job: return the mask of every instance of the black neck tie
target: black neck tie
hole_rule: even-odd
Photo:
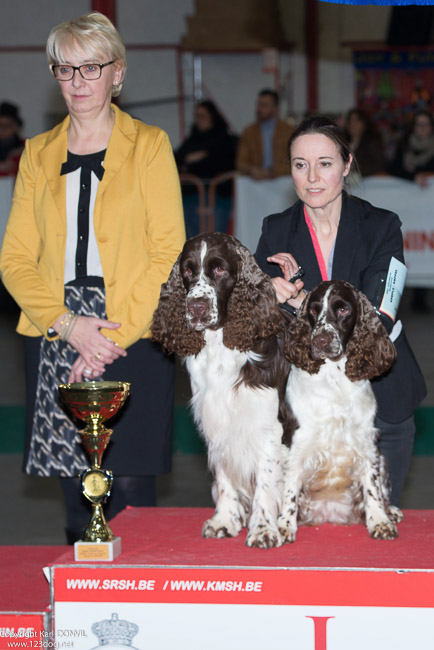
[[[84,168],[93,171],[99,180],[102,180],[105,170],[101,163],[104,157],[104,151],[100,157],[92,156],[93,157],[82,156],[77,156],[71,155],[68,151],[68,160],[62,164],[60,175],[63,175],[74,171],[80,168]]]

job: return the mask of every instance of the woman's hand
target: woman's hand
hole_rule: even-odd
[[[76,377],[81,376],[84,370],[85,377],[102,376],[106,365],[111,363],[118,358],[127,356],[127,352],[120,347],[114,342],[105,337],[100,331],[100,328],[111,329],[116,329],[120,327],[120,323],[116,323],[111,321],[94,317],[78,316],[67,341],[76,349],[79,354],[79,356],[74,365],[70,375],[75,377],[69,381],[82,381]],[[59,332],[61,318],[52,326],[55,331]]]
[[[127,352],[118,346],[118,345],[101,334],[100,328],[111,329],[118,329],[121,324],[107,320],[94,317],[78,316],[77,320],[73,328],[68,341],[79,353],[86,363],[89,369],[100,371],[104,370],[106,364],[110,364],[116,359],[122,356],[127,356]]]
[[[287,302],[295,308],[299,308],[305,296],[305,292],[302,291],[304,284],[301,279],[297,279],[294,283],[289,281],[295,274],[298,270],[299,266],[293,256],[288,253],[278,253],[267,258],[267,262],[278,263],[284,277],[277,277],[272,279],[272,281],[279,303],[283,303]]]
[[[299,266],[294,258],[291,254],[287,253],[277,253],[267,258],[267,261],[271,263],[275,263],[279,265],[283,275],[284,279],[288,282],[294,275],[298,270]]]
[[[83,358],[79,355],[73,364],[68,378],[68,382],[81,382],[85,379],[94,379],[102,376],[105,370],[105,366],[102,371],[94,369],[90,369]]]

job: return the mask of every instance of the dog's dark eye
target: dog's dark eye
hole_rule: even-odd
[[[339,317],[343,317],[347,316],[350,312],[350,309],[346,307],[339,307],[337,310],[337,314]]]
[[[317,311],[315,308],[311,307],[309,310],[310,315],[313,315],[311,316],[316,317],[318,312]]]
[[[220,276],[225,274],[225,270],[224,268],[220,266],[217,266],[213,268],[213,272],[216,276]]]
[[[193,274],[192,269],[188,267],[184,269],[184,276],[189,277],[191,277]]]

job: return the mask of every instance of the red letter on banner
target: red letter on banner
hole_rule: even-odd
[[[336,617],[328,617],[310,616],[305,617],[307,618],[311,618],[314,622],[315,643],[314,650],[327,650],[327,635],[326,628],[328,620]]]

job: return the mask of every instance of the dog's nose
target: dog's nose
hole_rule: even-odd
[[[200,319],[204,317],[208,310],[209,306],[209,301],[206,299],[196,299],[196,300],[189,302],[187,308],[189,313],[192,317],[196,319]]]
[[[318,349],[323,350],[326,348],[329,343],[329,338],[326,334],[320,333],[315,336],[312,340],[312,344]]]

